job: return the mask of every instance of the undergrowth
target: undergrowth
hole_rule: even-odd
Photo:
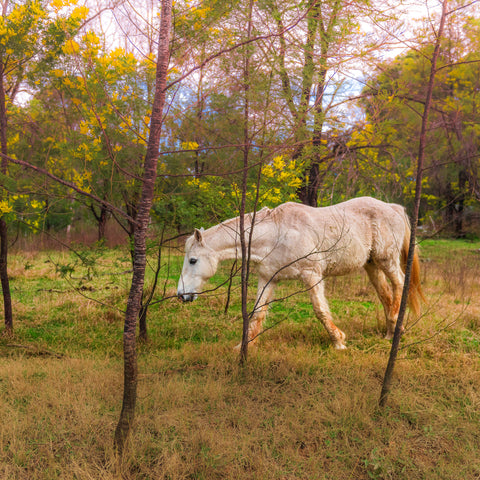
[[[10,265],[15,318],[15,336],[0,339],[0,477],[7,479],[341,479],[480,479],[480,360],[479,243],[429,240],[421,244],[423,288],[427,298],[420,320],[409,318],[396,369],[393,390],[386,409],[378,408],[378,398],[391,343],[382,338],[385,330],[382,308],[364,274],[327,281],[327,296],[337,325],[347,333],[348,351],[338,352],[332,348],[325,330],[314,318],[307,294],[302,292],[272,306],[265,331],[256,347],[250,349],[247,365],[241,369],[234,347],[242,335],[238,283],[234,281],[229,309],[225,314],[226,285],[190,304],[181,304],[174,296],[182,257],[165,253],[159,285],[148,318],[149,341],[139,344],[139,385],[136,423],[127,454],[119,466],[113,454],[113,433],[121,408],[123,311],[131,274],[128,254],[120,249],[92,251],[86,265],[75,255],[60,252],[15,254]],[[276,297],[288,296],[300,288],[295,282],[282,283]],[[226,264],[211,282],[211,287],[224,281],[230,269]],[[154,283],[149,271],[147,285]]]

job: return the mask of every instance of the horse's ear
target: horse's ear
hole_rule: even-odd
[[[202,234],[203,228],[201,229],[195,229],[194,231],[194,235],[195,241],[199,242],[197,243],[202,243],[203,238]]]

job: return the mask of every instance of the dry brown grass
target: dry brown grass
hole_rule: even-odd
[[[340,279],[329,285],[329,297],[338,325],[347,332],[349,349],[343,353],[331,349],[325,332],[313,319],[307,297],[303,294],[274,307],[269,323],[281,322],[262,336],[259,347],[251,349],[247,366],[241,369],[232,347],[239,338],[238,297],[227,316],[222,316],[223,295],[185,306],[169,300],[150,312],[150,344],[140,346],[140,372],[136,426],[128,452],[120,466],[112,453],[113,434],[121,403],[121,317],[104,310],[73,292],[60,296],[41,292],[35,316],[31,314],[33,301],[26,302],[16,338],[0,344],[0,478],[9,480],[96,479],[453,479],[480,479],[480,311],[477,299],[480,291],[478,245],[452,253],[451,245],[441,250],[438,244],[423,248],[424,289],[429,301],[419,322],[410,321],[395,375],[395,385],[386,410],[378,409],[378,398],[390,344],[380,337],[385,326],[376,298],[364,276]],[[27,282],[56,277],[34,256]],[[20,283],[22,257],[14,270]],[[295,286],[286,283],[279,292],[289,292]],[[61,358],[50,356],[49,351],[63,354]],[[107,299],[112,290],[102,292]]]

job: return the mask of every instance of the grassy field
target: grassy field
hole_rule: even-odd
[[[149,342],[139,345],[139,393],[135,430],[122,466],[113,461],[113,434],[121,407],[123,310],[130,280],[128,254],[118,249],[77,252],[86,257],[87,265],[81,265],[78,255],[68,252],[18,253],[12,256],[10,268],[15,318],[15,337],[0,339],[0,479],[209,479],[480,479],[480,242],[429,240],[421,244],[423,286],[427,299],[420,321],[409,320],[395,374],[394,388],[385,410],[377,405],[391,343],[383,339],[384,321],[380,305],[364,274],[329,280],[326,290],[337,325],[347,333],[348,350],[339,352],[331,347],[324,328],[315,320],[307,295],[302,292],[272,307],[267,325],[271,327],[261,338],[258,347],[250,348],[248,364],[240,369],[234,347],[241,337],[241,319],[238,288],[234,287],[229,310],[225,315],[226,288],[186,305],[173,298],[182,258],[165,252],[162,278],[149,313]],[[280,293],[292,294],[299,285],[285,282]],[[212,281],[220,283],[229,274],[227,264]]]

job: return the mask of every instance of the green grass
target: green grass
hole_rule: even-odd
[[[238,282],[234,284],[229,311],[225,315],[226,287],[187,305],[174,298],[182,257],[166,256],[162,276],[148,319],[149,342],[139,344],[139,384],[136,425],[124,463],[118,467],[112,454],[113,434],[121,408],[123,313],[130,280],[128,255],[119,249],[88,253],[90,265],[81,266],[76,255],[58,252],[13,255],[10,267],[15,317],[15,338],[0,338],[0,477],[7,479],[346,479],[478,479],[480,475],[480,390],[480,315],[479,242],[427,240],[421,245],[423,287],[428,300],[420,322],[409,319],[395,374],[393,391],[385,409],[378,408],[378,398],[391,343],[382,338],[385,328],[382,309],[364,275],[334,279],[327,284],[327,296],[337,325],[347,333],[348,351],[335,352],[324,329],[314,317],[306,292],[273,304],[259,346],[250,349],[247,366],[239,368],[237,353],[232,350],[242,337]],[[294,282],[281,283],[276,296],[294,293],[300,286]],[[225,264],[210,284],[223,282],[230,269]],[[152,275],[149,271],[146,285],[152,285]]]

